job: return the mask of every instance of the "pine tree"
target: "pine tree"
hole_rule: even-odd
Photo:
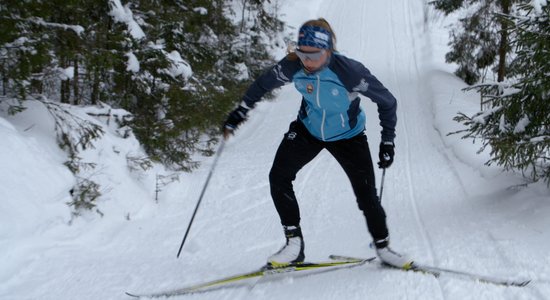
[[[484,85],[476,88],[482,90],[491,89],[500,91],[491,101],[492,106],[490,110],[479,113],[471,117],[461,114],[455,119],[468,126],[465,137],[477,137],[483,140],[483,148],[490,146],[491,159],[488,163],[496,163],[510,170],[521,170],[533,180],[543,179],[550,185],[550,76],[550,5],[534,10],[530,3],[519,6],[519,14],[505,17],[507,21],[513,24],[515,57],[511,64],[510,82],[497,85]]]
[[[447,15],[457,12],[461,17],[450,33],[450,41],[451,51],[447,53],[445,57],[447,62],[459,64],[455,74],[471,85],[484,80],[488,73],[495,75],[497,81],[503,81],[506,75],[507,65],[507,57],[510,50],[508,24],[497,16],[501,14],[509,14],[513,6],[519,0],[436,0],[429,3]]]
[[[189,170],[197,164],[190,159],[194,152],[212,153],[210,146],[216,141],[223,118],[237,103],[250,80],[273,62],[267,51],[271,44],[266,36],[272,36],[282,29],[281,23],[265,7],[263,1],[249,1],[246,7],[247,15],[253,19],[252,26],[240,27],[231,20],[233,2],[228,0],[112,0],[22,1],[6,0],[0,3],[0,81],[2,95],[20,100],[43,97],[65,103],[83,105],[106,103],[114,107],[123,107],[135,116],[130,125],[150,157],[179,170]],[[24,107],[16,105],[11,108],[15,112]],[[249,77],[243,76],[243,72],[248,72]],[[137,36],[139,29],[144,33]],[[130,68],[130,61],[136,61]]]
[[[133,52],[140,62],[140,71],[134,74],[121,73],[118,81],[127,93],[120,105],[137,115],[132,125],[138,137],[151,157],[176,169],[189,170],[198,165],[190,159],[192,154],[196,151],[211,155],[210,145],[216,141],[222,121],[228,111],[238,102],[247,82],[237,78],[239,70],[236,65],[243,62],[243,57],[248,58],[252,65],[264,65],[272,60],[267,54],[265,45],[252,45],[247,48],[263,54],[263,56],[241,55],[245,48],[238,42],[239,34],[235,25],[231,23],[227,15],[230,10],[227,1],[183,1],[177,2],[133,1],[132,11],[146,24],[146,38],[135,45]],[[191,78],[173,77],[160,70],[170,68],[171,61],[166,60],[167,54],[175,50],[191,67],[193,74]],[[155,47],[138,47],[157,43]]]
[[[48,24],[44,21],[51,12],[43,8],[42,3],[26,3],[21,1],[5,0],[0,5],[0,51],[0,73],[2,85],[2,95],[15,98],[21,101],[31,94],[42,94],[44,90],[42,82],[44,77],[48,74],[49,66],[53,60],[51,52],[53,46],[50,40],[51,36],[42,29]]]

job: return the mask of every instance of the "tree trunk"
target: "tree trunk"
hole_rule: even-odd
[[[99,71],[95,69],[93,71],[93,78],[91,94],[91,98],[90,100],[92,105],[96,105],[98,103],[99,95]]]
[[[506,74],[506,57],[508,50],[509,43],[508,41],[509,31],[508,25],[506,20],[501,19],[500,24],[501,22],[500,40],[498,52],[499,56],[498,70],[498,74],[497,81],[500,82],[504,81]],[[511,5],[510,0],[502,0],[501,3],[502,13],[505,15],[509,15],[510,11],[510,7]]]
[[[79,69],[78,59],[74,59],[74,64],[73,81],[73,85],[74,105],[79,105],[81,101],[80,97],[79,88],[79,75],[78,77],[79,72],[78,67]]]
[[[241,1],[242,5],[242,16],[241,20],[240,33],[242,33],[244,32],[245,16],[247,0],[243,0]]]
[[[60,89],[60,102],[63,103],[69,103],[70,95],[70,82],[67,78],[67,80],[61,80]],[[64,70],[66,69],[68,64],[66,58],[60,55],[59,62],[59,67],[60,67]]]
[[[70,81],[68,80],[63,80],[61,83],[60,98],[60,102],[63,103],[69,103],[70,93]]]
[[[6,97],[8,84],[8,79],[4,65],[5,67],[6,63],[6,59],[3,59],[2,67],[1,71],[2,81],[2,95]]]

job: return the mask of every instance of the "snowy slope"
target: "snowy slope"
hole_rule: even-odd
[[[285,16],[295,28],[310,17],[325,17],[336,31],[339,51],[363,62],[392,92],[399,101],[395,162],[386,175],[383,204],[386,209],[393,247],[424,263],[507,277],[530,277],[534,282],[526,288],[506,288],[445,277],[437,279],[426,275],[383,269],[374,265],[304,277],[265,282],[250,288],[229,289],[182,297],[178,299],[540,299],[550,299],[550,242],[549,225],[550,205],[548,189],[540,183],[521,190],[507,188],[523,182],[520,177],[482,166],[486,157],[475,156],[476,146],[446,133],[459,127],[450,119],[458,111],[476,111],[477,96],[460,92],[462,85],[441,62],[446,43],[442,20],[426,8],[423,0],[386,0],[310,1],[285,1]],[[111,176],[124,187],[113,187],[123,206],[135,204],[129,221],[122,216],[131,209],[104,204],[107,217],[102,219],[84,218],[71,226],[66,226],[67,214],[57,194],[43,195],[54,203],[36,204],[24,200],[34,198],[46,181],[34,172],[19,174],[32,182],[9,181],[4,166],[15,172],[24,159],[35,158],[24,170],[37,166],[56,166],[64,160],[54,149],[46,153],[52,157],[38,158],[36,141],[23,135],[25,126],[15,126],[0,117],[0,129],[4,140],[21,146],[21,151],[2,144],[0,154],[11,153],[12,163],[2,158],[2,195],[21,198],[7,207],[1,206],[2,226],[17,224],[16,230],[0,229],[0,299],[127,299],[124,291],[145,292],[176,288],[256,268],[283,243],[282,229],[269,195],[268,173],[277,147],[299,107],[299,96],[291,85],[280,90],[276,100],[261,102],[251,114],[250,120],[226,143],[181,256],[176,260],[176,253],[212,163],[212,158],[205,159],[201,168],[164,188],[158,205],[150,201],[151,189],[140,187],[140,182],[151,183],[147,178],[128,180]],[[308,260],[325,260],[330,253],[362,257],[374,255],[363,217],[358,209],[346,176],[332,157],[325,150],[299,173],[295,185],[302,212],[302,223]],[[368,119],[367,133],[375,158],[380,137],[376,108],[367,98],[363,100]],[[71,186],[71,176],[60,168],[48,170],[47,177],[60,178],[49,191],[60,191]],[[130,176],[118,170],[115,175]],[[27,215],[17,209],[29,211]]]

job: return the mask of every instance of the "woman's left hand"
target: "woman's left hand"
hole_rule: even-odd
[[[380,161],[378,163],[379,168],[385,169],[386,168],[390,167],[393,162],[394,157],[395,153],[394,149],[395,147],[394,143],[389,141],[385,141],[380,143],[379,157]]]

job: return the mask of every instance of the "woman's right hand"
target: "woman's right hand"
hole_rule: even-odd
[[[241,124],[246,120],[246,116],[248,111],[248,109],[242,106],[238,106],[236,109],[229,113],[229,114],[224,124],[223,129],[223,134],[225,139],[227,139],[234,131]]]

